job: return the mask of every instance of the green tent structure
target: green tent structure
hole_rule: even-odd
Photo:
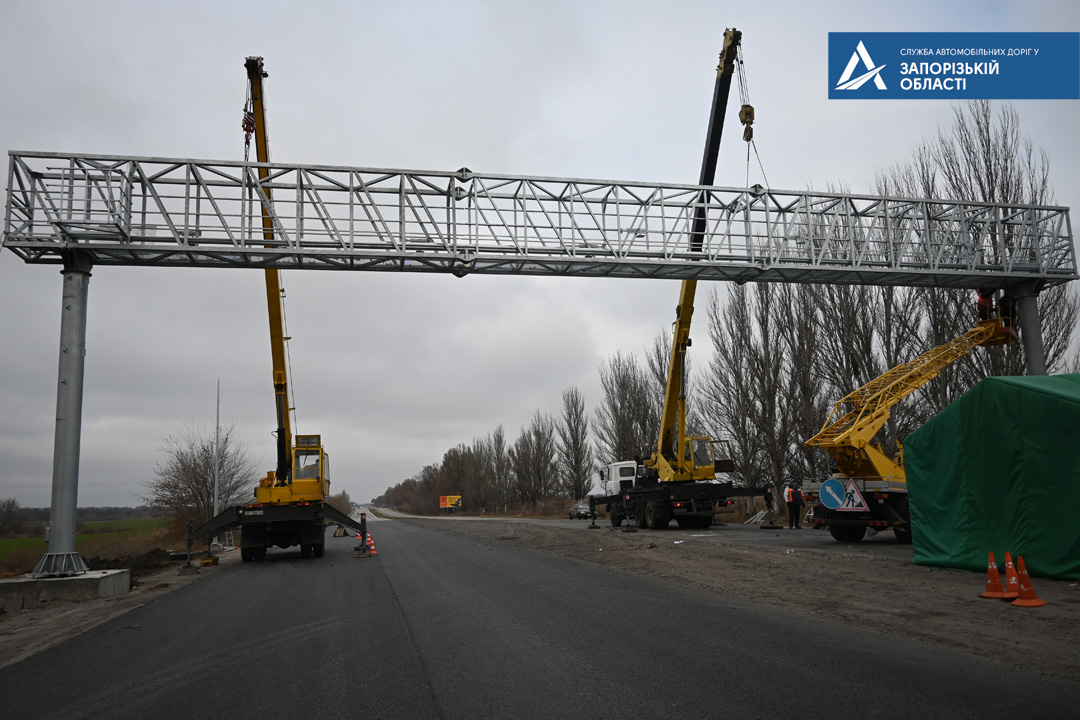
[[[1024,558],[1026,567],[1033,576],[1080,579],[1080,374],[1049,376],[993,377],[981,382],[907,438],[904,453],[913,535],[914,563],[976,571],[986,570],[989,551],[1003,568],[1005,551]]]

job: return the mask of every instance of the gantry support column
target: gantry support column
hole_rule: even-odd
[[[1017,286],[1011,293],[1016,300],[1018,320],[1024,351],[1027,375],[1047,375],[1046,360],[1038,308],[1038,293],[1042,285],[1037,281],[1027,281]]]
[[[87,567],[75,549],[76,519],[85,355],[88,288],[93,260],[89,254],[78,250],[64,252],[63,287],[56,418],[48,551],[37,564],[33,573],[35,577],[68,576],[87,572]]]

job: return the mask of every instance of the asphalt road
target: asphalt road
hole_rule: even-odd
[[[824,622],[797,622],[777,611],[567,559],[392,521],[370,522],[379,555],[368,559],[352,558],[353,538],[329,538],[324,558],[302,560],[298,551],[270,551],[267,562],[232,565],[0,672],[0,715],[6,718],[196,718],[223,715],[242,717],[475,718],[749,718],[972,718],[1003,717],[1076,718],[1077,687],[1006,670],[963,654]]]

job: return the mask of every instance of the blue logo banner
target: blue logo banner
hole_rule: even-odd
[[[1080,32],[956,33],[830,32],[829,37],[829,99],[1080,99]]]

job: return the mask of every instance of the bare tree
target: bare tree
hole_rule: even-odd
[[[466,491],[470,497],[462,500],[463,504],[466,508],[478,512],[483,513],[496,504],[494,476],[492,461],[491,439],[490,435],[484,438],[474,439],[469,451],[468,464],[467,468],[468,474],[465,485]]]
[[[0,501],[0,536],[5,536],[17,533],[21,528],[21,509],[19,504],[15,498],[9,498]]]
[[[713,354],[704,382],[705,415],[715,437],[726,437],[733,445],[733,458],[735,465],[735,478],[748,485],[757,485],[763,482],[764,474],[758,462],[762,449],[762,440],[751,417],[756,400],[755,387],[751,378],[751,346],[755,331],[747,303],[748,292],[744,284],[732,288],[724,304],[715,289],[710,291],[708,302],[709,334],[713,349]]]
[[[597,454],[601,463],[624,461],[640,457],[648,457],[657,440],[660,409],[656,404],[650,389],[648,378],[639,365],[634,355],[618,352],[600,367],[601,384],[604,395],[602,403],[596,410],[595,427],[597,438]]]
[[[438,480],[435,486],[431,488],[432,495],[436,498],[446,495],[461,495],[463,507],[474,511],[479,509],[479,489],[475,483],[475,459],[469,446],[462,444],[445,451],[439,470]]]
[[[499,511],[507,511],[513,506],[515,499],[515,480],[503,426],[501,424],[490,434],[490,459],[493,488],[495,499],[495,508]]]
[[[915,197],[948,197],[962,200],[1010,205],[1053,204],[1053,193],[1049,181],[1049,158],[1021,132],[1018,113],[1007,103],[996,108],[986,99],[955,106],[953,124],[916,148],[909,161],[878,175],[877,184],[879,193]],[[986,376],[1024,374],[1023,349],[1018,343],[1002,347],[980,348],[956,363],[919,395],[932,413],[938,411]],[[1039,296],[1039,313],[1048,370],[1053,373],[1067,367],[1071,337],[1080,309],[1077,293],[1066,285],[1056,285]],[[974,295],[969,291],[926,289],[917,292],[925,326],[922,351],[948,340],[970,328],[974,321]],[[1009,234],[981,248],[989,261],[998,263],[1001,247],[1011,251],[1014,239]]]
[[[351,512],[351,499],[347,491],[342,490],[341,492],[327,497],[326,502],[339,511],[347,515]]]
[[[561,420],[558,426],[558,436],[557,451],[563,491],[576,501],[584,499],[592,488],[593,454],[589,438],[589,421],[583,395],[577,387],[572,387],[562,392],[563,408]]]
[[[659,431],[659,415],[662,411],[668,378],[672,345],[672,333],[665,327],[658,331],[646,356],[650,389],[653,405],[657,411],[657,434]],[[707,434],[704,420],[699,410],[698,393],[692,369],[690,350],[684,356],[685,361],[683,390],[686,398],[686,428],[689,435]]]
[[[782,285],[778,290],[779,310],[776,316],[776,325],[781,337],[787,368],[784,396],[785,413],[789,419],[792,435],[787,462],[787,475],[797,477],[819,477],[826,473],[827,463],[821,453],[805,446],[804,441],[816,434],[828,412],[827,388],[819,373],[817,361],[822,342],[822,329],[817,320],[813,286]]]
[[[558,487],[556,459],[555,422],[551,417],[543,414],[538,410],[534,415],[530,425],[524,429],[508,453],[517,481],[517,487],[521,503],[532,506],[555,495]]]
[[[779,334],[780,324],[776,318],[789,310],[780,304],[776,286],[758,282],[751,293],[750,307],[756,331],[749,346],[749,377],[754,386],[756,402],[750,406],[750,419],[762,442],[762,451],[757,460],[774,488],[779,488],[789,475],[788,463],[793,442],[799,441],[794,436],[794,426],[788,406],[787,375],[791,363]]]
[[[140,497],[147,504],[164,509],[169,516],[203,522],[213,517],[214,501],[214,455],[215,445],[213,433],[189,427],[167,437],[162,451],[167,459],[156,466],[153,479],[145,484],[146,494]],[[241,503],[251,497],[258,480],[258,473],[253,458],[235,434],[235,429],[232,425],[221,429],[219,448],[219,507],[223,508]]]

